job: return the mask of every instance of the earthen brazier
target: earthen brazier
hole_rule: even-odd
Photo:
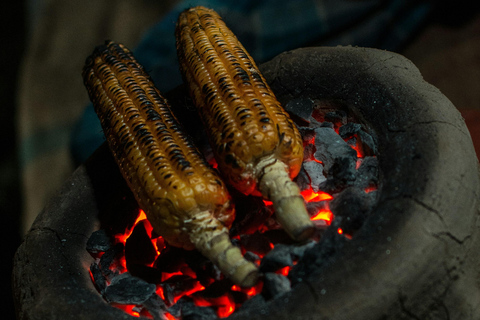
[[[351,239],[331,248],[328,257],[318,263],[318,268],[309,274],[290,291],[260,307],[244,308],[232,314],[230,319],[343,319],[347,320],[404,319],[480,319],[480,220],[480,188],[478,162],[468,130],[459,112],[439,90],[424,81],[417,68],[405,58],[397,54],[373,49],[346,47],[306,48],[284,53],[260,67],[281,103],[285,105],[296,99],[310,99],[342,108],[355,116],[372,134],[376,142],[380,176],[377,203],[363,225]],[[18,319],[134,319],[129,315],[106,303],[94,287],[88,271],[93,259],[85,249],[88,237],[102,225],[122,218],[102,214],[108,207],[110,212],[120,211],[126,200],[124,196],[126,187],[106,148],[101,148],[83,165],[79,167],[38,217],[16,253],[13,282]],[[172,99],[173,104],[183,99]]]

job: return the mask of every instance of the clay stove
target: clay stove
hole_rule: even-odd
[[[229,319],[475,319],[479,317],[478,251],[480,244],[478,228],[480,189],[478,163],[468,131],[458,111],[437,89],[424,82],[415,66],[399,55],[373,49],[338,47],[334,48],[307,48],[281,54],[261,68],[277,97],[284,106],[314,101],[348,111],[375,136],[380,177],[376,204],[363,224],[347,242],[335,232],[325,232],[322,246],[318,246],[319,258],[311,260],[302,280],[289,291],[263,304],[239,309]],[[58,194],[38,217],[16,255],[13,279],[18,319],[135,319],[125,312],[106,303],[94,286],[88,271],[94,259],[85,249],[89,235],[107,225],[112,233],[122,232],[132,217],[121,213],[132,209],[134,204],[108,152],[102,147],[89,161],[77,169]],[[170,100],[173,105],[182,103],[181,95],[173,93]],[[188,117],[182,120],[188,129]]]

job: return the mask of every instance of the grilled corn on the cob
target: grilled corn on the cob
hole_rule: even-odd
[[[197,248],[217,265],[223,273],[240,286],[254,286],[258,275],[254,264],[244,259],[239,249],[232,245],[227,232],[234,218],[234,209],[224,184],[184,134],[166,102],[143,69],[136,61],[130,51],[120,44],[108,42],[103,46],[99,46],[87,60],[83,72],[84,82],[100,120],[109,145],[121,172],[156,232],[164,237],[170,244],[188,249]]]
[[[188,9],[181,13],[176,28],[177,51],[181,69],[193,100],[198,109],[208,133],[220,170],[232,185],[245,194],[262,195],[273,202],[276,216],[286,231],[295,239],[301,240],[309,237],[315,228],[306,211],[304,201],[297,186],[291,179],[297,175],[301,167],[303,159],[303,142],[296,127],[275,97],[252,58],[215,11],[200,6]]]

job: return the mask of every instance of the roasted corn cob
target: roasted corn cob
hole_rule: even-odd
[[[304,201],[297,186],[291,179],[297,175],[301,167],[303,159],[303,144],[302,139],[295,125],[276,99],[252,58],[215,11],[200,6],[188,9],[181,13],[176,28],[176,45],[181,71],[207,130],[220,170],[232,185],[245,194],[261,195],[272,201],[277,219],[292,238],[299,240],[309,237],[315,228],[306,211]]]
[[[196,248],[215,263],[225,275],[241,286],[251,286],[255,284],[258,274],[254,264],[244,259],[239,248],[232,245],[227,232],[234,218],[234,208],[224,184],[214,170],[208,165],[182,131],[165,100],[154,86],[150,78],[134,58],[130,51],[120,44],[108,42],[103,46],[99,46],[87,60],[83,72],[84,83],[98,115],[111,150],[122,174],[156,232],[172,245],[189,249]]]

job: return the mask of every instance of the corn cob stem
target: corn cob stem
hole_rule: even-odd
[[[234,218],[234,210],[226,187],[216,173],[206,162],[181,129],[167,103],[143,69],[136,61],[131,53],[122,45],[110,42],[103,46],[98,47],[87,61],[83,71],[84,82],[101,122],[108,143],[121,172],[139,204],[146,214],[156,232],[172,245],[189,249],[196,248],[213,261],[225,275],[241,286],[253,286],[258,276],[257,269],[253,263],[246,261],[229,240],[228,230]]]
[[[272,157],[266,157],[257,164],[258,180],[258,188],[262,194],[273,203],[276,218],[283,227],[286,232],[294,239],[300,240],[304,240],[311,236],[314,231],[311,221],[308,214],[293,214],[296,213],[303,213],[305,210],[304,198],[300,195],[300,190],[296,183],[293,182],[288,175],[286,165],[282,162]]]
[[[260,195],[272,201],[279,221],[292,238],[302,240],[313,233],[314,226],[309,217],[299,191],[291,180],[299,172],[303,159],[303,142],[295,125],[276,99],[252,58],[215,11],[202,7],[195,7],[181,12],[176,29],[177,51],[182,72],[187,83],[193,100],[198,109],[205,126],[221,172],[235,188],[246,194]]]

